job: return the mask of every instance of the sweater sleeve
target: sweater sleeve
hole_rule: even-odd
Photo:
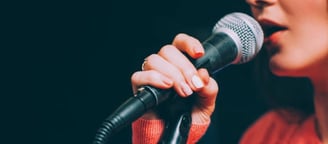
[[[160,120],[147,120],[140,118],[133,122],[132,125],[132,143],[135,144],[156,144],[159,140],[163,131],[165,126],[164,121]],[[187,144],[193,144],[200,140],[200,139],[205,133],[210,123],[210,121],[206,122],[208,123],[200,124],[192,124],[189,133]]]
[[[132,143],[135,144],[156,144],[157,141],[159,141],[162,131],[163,132],[165,124],[164,125],[164,121],[160,120],[148,120],[141,118],[138,119],[132,123]]]

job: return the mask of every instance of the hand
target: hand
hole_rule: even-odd
[[[186,54],[195,59],[196,59],[204,55],[204,49],[201,43],[197,39],[185,34],[178,34],[174,39],[171,45],[163,46],[157,54],[153,54],[147,57],[142,65],[143,69],[142,71],[135,72],[131,77],[133,92],[137,94],[137,89],[145,85],[150,85],[162,89],[166,89],[173,88],[180,97],[188,97],[194,92],[196,92],[198,96],[192,110],[192,124],[201,123],[205,123],[209,121],[210,117],[214,110],[216,97],[218,93],[218,86],[215,80],[211,77],[206,69],[196,69],[186,56]],[[158,119],[158,116],[152,110],[143,115],[143,118],[148,119]]]

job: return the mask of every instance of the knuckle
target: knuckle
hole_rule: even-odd
[[[188,37],[188,35],[184,33],[180,33],[176,35],[174,39],[174,41],[178,41],[182,40],[187,37]]]
[[[158,81],[160,79],[161,75],[157,72],[153,70],[151,71],[149,71],[148,75],[149,77],[147,78],[151,81]]]
[[[166,45],[162,47],[158,53],[160,56],[161,54],[161,56],[170,54],[170,52],[174,50],[175,48],[176,50],[176,47],[172,45]]]
[[[153,54],[149,55],[146,59],[147,61],[151,61],[157,58],[159,56],[156,54]]]
[[[144,63],[144,68],[148,70],[151,69],[152,69],[152,65],[158,61],[158,60],[160,56],[159,56],[156,54],[153,54],[149,55],[146,59]]]
[[[171,77],[175,80],[173,81],[180,82],[185,81],[185,77],[184,79],[183,75],[180,74],[180,72],[176,72],[178,73],[174,75]]]
[[[188,78],[196,74],[196,70],[191,69],[187,68],[189,69],[182,69],[182,70],[184,74],[184,76],[185,74],[187,78],[188,76]]]
[[[138,81],[139,76],[141,72],[139,71],[135,72],[131,75],[131,82],[134,83]]]
[[[194,37],[191,36],[183,33],[181,33],[177,35],[174,39],[174,43],[200,43],[200,41]]]
[[[219,91],[219,86],[217,82],[216,84],[216,81],[212,78],[209,80],[211,81],[210,84],[211,84],[210,89],[212,90],[209,90],[210,95],[216,96],[217,95]]]

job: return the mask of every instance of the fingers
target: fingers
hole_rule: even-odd
[[[215,80],[213,78],[209,77],[209,74],[207,70],[205,69],[199,69],[198,72],[204,83],[204,87],[198,91],[198,97],[196,97],[196,103],[193,108],[192,117],[192,123],[194,124],[198,124],[196,123],[202,124],[207,122],[210,120],[210,116],[211,116],[215,109],[216,99],[219,89],[217,84]]]
[[[196,69],[188,57],[195,58],[199,58],[204,55],[205,51],[201,43],[196,39],[185,34],[178,34],[174,39],[171,45],[167,45],[161,48],[158,53],[148,56],[142,65],[142,71],[139,71],[132,74],[131,79],[133,92],[137,94],[138,88],[148,85],[162,89],[167,89],[172,88],[176,91],[178,95],[185,97],[190,95],[194,92],[198,93],[197,99],[195,105],[193,105],[193,113],[192,115],[193,123],[203,123],[208,121],[215,108],[215,102],[218,91],[218,86],[215,80],[211,78],[206,69]],[[155,112],[149,112],[142,117],[149,119],[157,119],[159,118]]]
[[[151,85],[158,88],[165,89],[172,87],[173,83],[173,81],[160,73],[156,71],[152,70],[148,71],[142,71],[144,72],[139,71],[132,74],[131,79],[133,91],[135,93],[137,93],[138,88],[145,85]]]
[[[202,88],[204,84],[203,83],[199,77],[196,69],[194,66],[185,55],[180,52],[177,48],[172,45],[166,45],[168,46],[164,46],[159,52],[158,55],[164,59],[168,63],[173,66],[174,70],[179,73],[178,75],[175,73],[171,73],[172,75],[168,77],[170,77],[174,78],[177,82],[182,83],[182,81],[185,81],[192,90],[196,91],[201,88]],[[170,67],[161,67],[162,70],[172,68]]]
[[[204,55],[204,50],[201,43],[196,39],[186,34],[181,34],[183,33],[179,34],[178,34],[174,39],[172,44],[180,50],[187,53],[189,55],[193,58],[198,58]]]
[[[181,96],[187,96],[191,95],[194,91],[198,91],[204,87],[204,81],[206,82],[210,79],[208,74],[202,75],[202,71],[199,74],[197,70],[187,57],[186,54],[194,58],[198,58],[204,54],[204,50],[200,42],[196,39],[192,37],[185,34],[178,34],[173,41],[172,45],[167,45],[161,48],[161,50],[156,54],[150,55],[142,65],[143,72],[140,72],[143,74],[135,73],[132,78],[132,82],[134,86],[134,92],[139,87],[143,85],[151,85],[162,88],[171,88],[166,86],[172,86],[164,83],[169,78],[173,83],[173,87],[177,93]],[[199,78],[201,74],[203,78]]]
[[[144,66],[144,70],[148,71],[149,70],[155,71],[164,76],[168,78],[173,81],[173,86],[175,90],[179,95],[184,96],[188,96],[192,94],[194,92],[186,81],[185,76],[184,76],[182,71],[175,65],[170,62],[172,60],[168,60],[164,58],[164,57],[157,54],[153,54],[148,57],[147,58],[147,62]],[[181,54],[178,50],[176,51],[171,51],[167,53],[170,55],[176,55],[177,52]],[[175,57],[179,60],[177,61],[181,61],[181,56],[183,56],[182,54],[180,57]],[[192,66],[187,69],[193,68]]]
[[[216,99],[219,89],[219,88],[216,82],[213,78],[210,78],[208,84],[203,87],[198,93],[199,94],[198,99],[199,99],[197,108],[198,107],[201,108],[203,112],[204,112],[209,116],[213,113],[215,106]]]
[[[136,93],[137,89],[145,85],[150,85],[161,89],[165,89],[174,88],[178,95],[185,97],[190,95],[194,92],[198,92],[197,102],[193,109],[193,113],[196,113],[197,117],[195,119],[199,119],[200,122],[204,121],[204,119],[208,119],[213,112],[214,111],[216,96],[218,92],[218,86],[215,80],[211,78],[207,70],[205,69],[201,69],[197,70],[193,64],[187,56],[194,58],[198,58],[204,55],[205,51],[200,42],[196,39],[192,37],[185,34],[178,34],[174,39],[171,45],[167,45],[161,48],[157,54],[153,54],[147,57],[142,66],[142,71],[136,72],[131,76],[131,80],[133,88],[134,93]]]
[[[192,111],[192,123],[195,124],[203,124],[209,122],[211,118],[210,118],[215,109],[215,103],[218,91],[218,87],[214,79],[210,78],[207,85],[200,91],[198,92],[199,96],[195,98],[197,98],[196,103],[193,108]]]
[[[210,116],[212,113],[214,111],[216,98],[219,91],[219,88],[217,83],[213,78],[209,77],[209,74],[207,70],[205,69],[199,69],[198,72],[201,78],[204,83],[204,87],[198,91],[198,103],[196,104],[196,108],[200,108],[206,115]]]

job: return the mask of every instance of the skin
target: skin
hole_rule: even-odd
[[[314,102],[318,126],[318,135],[323,141],[326,144],[328,143],[328,61],[328,2],[325,0],[302,0],[302,2],[295,0],[247,0],[247,2],[250,6],[254,17],[262,24],[264,24],[269,21],[284,27],[285,29],[266,37],[266,44],[268,51],[277,51],[271,54],[269,63],[271,71],[278,76],[303,77],[308,77],[311,81],[314,87]]]
[[[302,0],[302,3],[298,0],[245,0],[250,5],[254,17],[264,27],[272,25],[284,28],[266,36],[264,45],[270,54],[270,59],[269,63],[271,71],[278,76],[303,77],[307,77],[311,80],[314,87],[314,98],[318,129],[318,135],[325,144],[328,144],[328,46],[328,0]],[[147,56],[143,71],[136,72],[132,75],[131,79],[134,92],[140,87],[144,85],[151,85],[162,89],[174,88],[180,96],[187,97],[193,92],[198,94],[198,101],[194,106],[192,116],[193,123],[204,123],[209,121],[210,117],[214,110],[216,97],[219,91],[217,82],[209,76],[208,72],[204,69],[197,70],[186,57],[182,54],[183,52],[194,58],[199,58],[204,54],[204,50],[201,44],[197,39],[185,34],[178,34],[170,45],[163,46],[158,53]],[[157,115],[150,111],[142,117],[146,119],[158,119]],[[203,81],[201,86],[197,88],[192,79],[195,75]]]
[[[189,96],[194,92],[198,93],[197,102],[193,107],[192,118],[192,123],[205,123],[209,121],[210,117],[214,110],[216,97],[218,93],[218,85],[214,79],[210,77],[206,69],[199,69],[198,71],[183,53],[184,52],[193,58],[198,58],[204,55],[204,49],[201,44],[198,40],[186,34],[178,34],[170,45],[163,46],[157,54],[153,54],[147,57],[144,66],[144,70],[136,72],[132,75],[131,79],[134,93],[136,93],[138,88],[144,85],[152,85],[152,86],[164,89],[173,88],[180,96],[185,97]],[[158,117],[154,112],[150,111],[143,116],[143,118],[148,119],[158,119]],[[202,84],[197,84],[198,88],[191,79],[195,76],[199,78]]]

